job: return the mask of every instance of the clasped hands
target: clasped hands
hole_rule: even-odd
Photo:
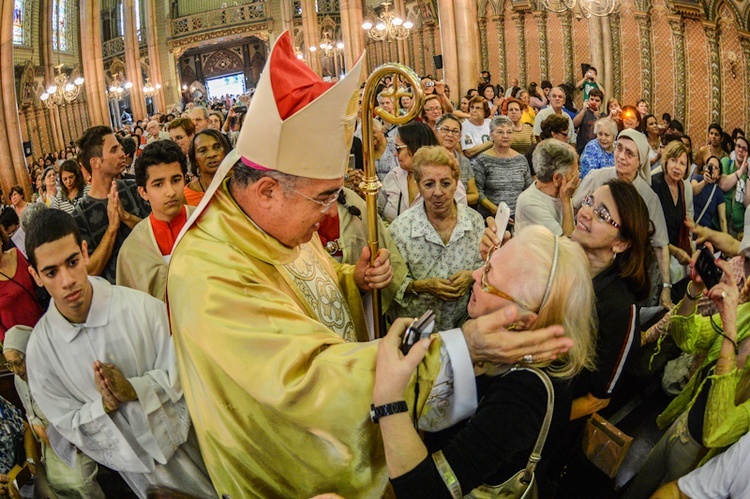
[[[132,385],[116,366],[112,364],[95,361],[93,365],[94,369],[94,378],[97,389],[102,397],[103,404],[107,413],[117,410],[123,403],[139,399]]]
[[[430,278],[412,281],[412,286],[413,290],[418,293],[428,293],[437,298],[444,301],[456,301],[465,295],[474,282],[471,271],[467,270],[463,270],[458,272],[447,278]]]

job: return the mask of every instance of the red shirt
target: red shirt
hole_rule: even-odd
[[[0,341],[4,341],[6,331],[16,325],[25,325],[33,328],[44,312],[36,298],[35,291],[36,287],[28,270],[29,264],[20,251],[15,248],[17,258],[17,268],[12,280],[8,279],[0,281]]]
[[[171,255],[174,243],[182,228],[187,220],[187,210],[184,205],[181,212],[169,222],[160,221],[155,218],[152,212],[149,216],[150,221],[157,244],[163,256]]]

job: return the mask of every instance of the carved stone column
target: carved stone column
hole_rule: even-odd
[[[503,14],[492,18],[495,24],[496,28],[497,43],[499,58],[498,65],[499,69],[499,73],[496,81],[505,82],[507,78],[506,62],[506,58],[505,56],[506,52],[504,30],[505,32],[505,18]]]
[[[609,18],[610,24],[611,41],[612,69],[613,78],[612,85],[612,96],[621,99],[622,97],[622,85],[621,62],[620,17],[619,13],[612,13]]]
[[[402,64],[406,64],[406,46],[408,42],[407,40],[397,40],[396,43],[397,53],[397,57],[396,61]],[[404,0],[395,0],[394,5],[394,11],[398,17],[405,21],[406,19],[406,11],[405,4]]]
[[[711,123],[721,123],[721,66],[719,50],[719,40],[720,32],[716,23],[710,23],[704,22],[703,26],[706,34],[709,47],[710,64],[711,102]]]
[[[455,89],[460,91],[458,84],[459,73],[458,58],[456,22],[453,6],[453,0],[437,0],[440,29],[440,43],[443,62],[442,79],[447,82],[450,88]],[[467,51],[461,50],[462,55],[465,55]],[[431,56],[437,55],[433,50]],[[435,78],[439,78],[441,76],[434,74]]]
[[[538,11],[533,13],[534,16],[537,22],[539,37],[539,48],[540,70],[540,80],[548,80],[548,74],[549,70],[548,63],[548,52],[547,29],[547,15],[546,11]]]
[[[674,50],[675,72],[674,90],[675,96],[675,114],[674,118],[679,120],[684,123],[686,114],[686,102],[687,86],[685,74],[684,22],[681,16],[670,16],[668,19],[672,32]]]
[[[40,154],[47,150],[47,138],[43,131],[42,124],[43,112],[40,106],[39,107],[34,108],[34,119],[36,127],[36,131],[37,139],[39,146],[39,154]]]
[[[406,65],[411,68],[416,70],[416,61],[414,55],[414,51],[413,40],[411,37],[406,40],[407,44],[407,56]],[[416,30],[411,32],[416,33]]]
[[[522,11],[512,15],[513,20],[515,25],[519,48],[517,53],[518,57],[519,72],[518,77],[520,87],[525,87],[526,83],[526,68],[527,64],[526,57],[525,34],[525,13]]]
[[[155,0],[144,3],[147,46],[148,50],[149,67],[152,85],[158,84],[162,85],[165,83],[163,79],[158,49],[159,43],[167,43],[161,37],[165,35],[159,33],[157,26],[157,9]],[[159,89],[155,94],[153,98],[153,102],[155,111],[161,113],[166,113],[166,105],[163,90]]]
[[[572,85],[575,84],[574,76],[573,59],[572,23],[573,17],[571,11],[566,11],[565,13],[559,14],[563,31],[563,53],[564,81]]]
[[[0,91],[2,95],[0,102],[0,182],[4,193],[8,194],[13,185],[20,184],[30,196],[31,186],[23,153],[20,123],[16,101],[15,78],[12,49],[13,7],[13,2],[3,2],[0,12],[0,21],[2,25],[0,32]]]
[[[604,79],[603,82],[605,89],[605,100],[613,95],[613,76],[612,33],[611,24],[609,18],[600,18],[602,34],[601,44],[602,42],[603,69],[598,70]]]
[[[55,72],[53,52],[52,34],[53,2],[50,0],[43,0],[40,4],[40,9],[43,14],[40,20],[40,61],[45,70],[44,83],[44,87],[49,88],[54,82]],[[62,134],[60,116],[57,108],[53,108],[48,114],[47,126],[52,135],[52,141],[51,145],[56,151],[62,148],[64,141]]]
[[[640,49],[642,92],[642,98],[649,104],[649,109],[653,109],[653,97],[652,93],[653,87],[652,57],[651,42],[651,23],[648,13],[642,12],[636,12],[635,17],[639,27],[640,45]]]
[[[310,47],[317,46],[319,39],[319,31],[317,19],[316,4],[315,0],[302,0],[302,20],[306,54],[306,60],[311,69],[319,75],[322,75],[322,68],[320,58],[310,52]]]
[[[344,46],[343,50],[346,67],[349,68],[353,67],[358,55],[354,53],[354,43],[352,40],[351,4],[355,0],[339,0],[342,39]],[[285,29],[289,29],[290,33],[293,33],[293,23],[292,0],[282,0],[282,13],[284,21]],[[285,27],[289,25],[290,28]]]
[[[89,101],[88,110],[91,122],[101,124],[109,124],[109,119],[104,123],[99,107],[99,102],[97,92],[98,87],[104,85],[104,81],[97,81],[94,65],[95,58],[93,52],[96,48],[92,41],[92,34],[93,28],[91,18],[91,12],[94,7],[93,4],[100,5],[94,0],[82,0],[79,5],[80,46],[84,80],[84,88]],[[101,44],[98,44],[99,49],[101,52]]]
[[[477,0],[454,0],[453,4],[455,23],[456,28],[455,37],[461,46],[460,52],[461,56],[458,60],[458,81],[459,95],[463,95],[471,88],[476,86],[476,80],[482,68],[480,59],[481,55]],[[456,88],[450,81],[451,88]]]
[[[130,101],[134,120],[148,118],[143,91],[143,80],[140,59],[140,52],[135,15],[135,4],[134,0],[123,0],[124,36],[126,72],[127,79],[132,85],[130,92]]]
[[[432,58],[433,55],[435,55],[436,50],[434,33],[435,29],[433,26],[429,26],[427,30],[428,40],[429,58],[430,60],[428,64],[431,69],[427,72],[434,74],[435,72],[434,61]]]
[[[421,27],[417,32],[418,49],[419,49],[420,74],[423,75],[427,73],[425,61],[425,55],[424,32],[425,27]]]
[[[482,70],[486,70],[489,66],[488,42],[487,37],[487,21],[486,17],[484,17],[479,19],[480,47],[481,45],[481,64]]]
[[[746,67],[750,67],[750,37],[745,36],[741,36],[740,41],[744,53],[745,63]],[[745,106],[745,123],[750,123],[750,105]],[[750,70],[746,70],[746,88],[750,89]]]

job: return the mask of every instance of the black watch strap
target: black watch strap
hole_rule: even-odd
[[[381,418],[391,415],[406,412],[408,411],[408,407],[405,401],[401,401],[385,404],[377,407],[373,404],[371,404],[370,413],[370,419],[377,424]]]

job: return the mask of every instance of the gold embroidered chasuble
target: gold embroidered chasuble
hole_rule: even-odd
[[[332,490],[346,497],[382,497],[388,479],[378,426],[369,421],[377,342],[348,342],[344,339],[367,339],[361,298],[353,277],[353,266],[336,264],[325,252],[317,236],[299,248],[287,248],[257,227],[240,209],[230,195],[225,180],[208,206],[174,249],[169,269],[168,300],[172,330],[184,392],[207,466],[218,495],[227,494],[231,497],[309,497]],[[420,370],[420,409],[440,369],[440,339],[436,340]]]

